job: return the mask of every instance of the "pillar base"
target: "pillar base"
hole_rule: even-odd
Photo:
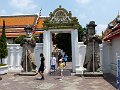
[[[80,68],[76,68],[76,75],[83,75],[83,74],[86,69],[83,67],[78,67]]]

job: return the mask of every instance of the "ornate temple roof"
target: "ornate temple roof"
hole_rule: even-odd
[[[120,37],[120,25],[119,18],[120,20],[120,15],[118,15],[115,19],[108,24],[108,26],[103,34],[103,39],[104,41],[111,40],[115,38]]]
[[[37,15],[20,15],[16,16],[0,16],[0,36],[1,36],[3,21],[4,20],[5,20],[6,32],[6,36],[9,37],[17,37],[21,35],[25,35],[25,33],[24,29],[27,25],[31,25],[32,26],[34,30],[34,34],[36,35],[40,35],[38,34],[43,33],[43,31],[35,30],[38,29],[42,29],[43,27],[43,22],[44,18],[39,18],[39,16]]]

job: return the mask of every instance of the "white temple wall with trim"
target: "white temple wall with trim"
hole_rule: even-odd
[[[9,68],[9,72],[20,72],[22,69],[21,64],[20,66],[22,54],[22,47],[18,44],[8,44],[8,57],[4,60],[2,61],[6,64],[8,64]],[[75,41],[75,38],[73,35],[71,39],[73,39],[74,40],[73,44],[74,42],[72,49],[73,47],[72,64],[73,64],[72,67],[74,71],[74,72],[79,73],[84,70],[83,65],[85,57],[86,49],[86,45],[83,44],[83,42],[79,42]],[[44,53],[45,58],[46,72],[48,72],[50,67],[50,57],[52,50],[51,48],[50,50],[50,48],[52,44],[51,42],[51,44],[49,43],[46,44],[45,40],[44,40],[44,44],[42,43],[37,43],[35,49],[35,59],[37,67],[37,70],[40,65],[40,53]],[[106,64],[110,61],[107,59],[109,58],[107,57],[104,57],[103,60],[105,59],[109,61],[107,61],[103,61],[102,63],[103,70],[106,74],[106,70],[108,72],[109,69],[110,71],[109,67],[108,68]],[[52,39],[48,38],[48,33],[51,38],[51,34],[53,34],[49,32],[45,32],[47,33],[44,39],[45,39],[52,41],[50,40]],[[101,59],[103,56],[107,56],[105,55],[108,54],[106,52],[107,50],[103,53],[106,53],[106,54],[104,55],[102,54],[100,56],[102,55]],[[75,47],[77,51],[75,54]],[[75,42],[77,43],[75,46]],[[108,66],[111,66],[109,64],[108,64]],[[71,33],[70,31],[69,33]],[[47,45],[49,46],[46,46]]]
[[[8,51],[8,57],[4,59],[3,58],[3,63],[8,64],[9,73],[10,72],[20,72],[22,69],[21,65],[22,51],[22,46],[21,48],[20,44],[9,44],[7,45]],[[34,51],[35,53],[35,59],[37,67],[37,69],[40,65],[40,53],[43,53],[43,44],[41,43],[37,43]]]

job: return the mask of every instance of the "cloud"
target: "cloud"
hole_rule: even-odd
[[[101,36],[102,35],[102,31],[105,31],[107,27],[107,25],[99,24],[98,26],[97,24],[96,30],[96,34]]]
[[[15,8],[26,10],[30,10],[30,9],[34,10],[37,6],[34,2],[33,0],[11,0],[10,5],[13,7],[17,7]]]
[[[92,0],[76,0],[77,3],[82,4],[86,4],[90,2]]]

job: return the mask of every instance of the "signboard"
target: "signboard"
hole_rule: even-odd
[[[120,59],[118,59],[117,62],[117,86],[118,90],[120,90]]]

